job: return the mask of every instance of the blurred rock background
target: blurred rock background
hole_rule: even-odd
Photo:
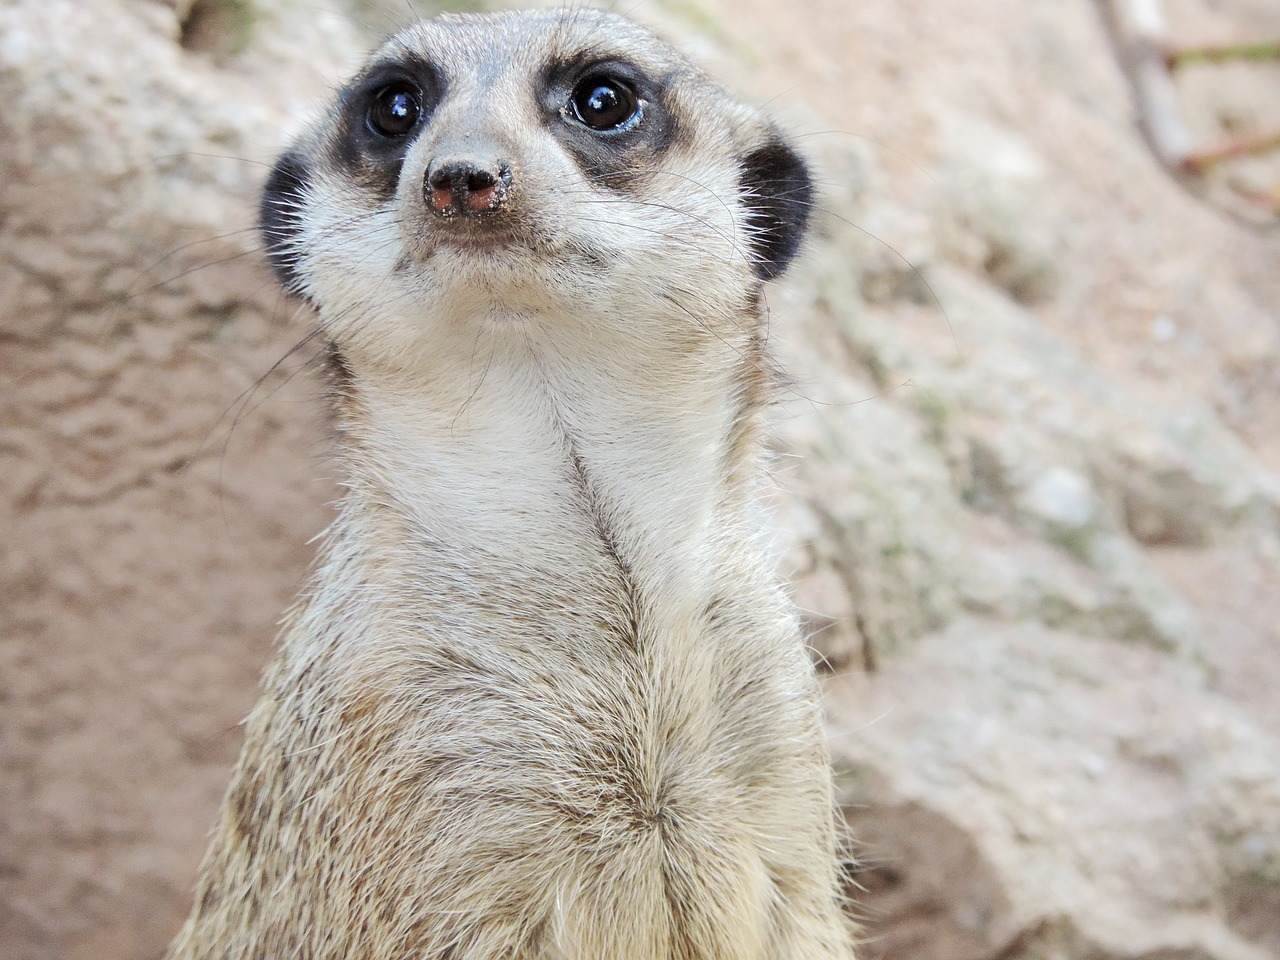
[[[1280,184],[1276,159],[1245,162],[1192,189],[1169,178],[1143,144],[1098,0],[651,0],[623,10],[658,27],[747,97],[770,103],[817,162],[824,200],[807,259],[771,294],[773,342],[791,377],[776,411],[783,555],[827,675],[830,731],[848,821],[866,959],[1261,960],[1280,957],[1280,232],[1230,199]],[[158,958],[187,908],[194,874],[279,617],[298,587],[333,492],[306,313],[280,295],[261,263],[251,225],[264,166],[366,47],[410,16],[397,0],[8,0],[0,9],[0,943],[5,960]],[[1204,140],[1280,127],[1280,64],[1194,70],[1178,78],[1193,132]],[[1275,0],[1167,0],[1174,37],[1196,43],[1280,37]]]

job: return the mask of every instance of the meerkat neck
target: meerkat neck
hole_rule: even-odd
[[[493,330],[455,344],[437,341],[435,358],[418,369],[365,368],[343,389],[339,408],[351,491],[344,508],[368,534],[367,550],[395,555],[417,575],[427,568],[444,569],[447,583],[470,582],[492,599],[494,582],[501,583],[513,607],[527,607],[559,582],[581,590],[606,581],[634,603],[641,583],[647,610],[680,616],[680,609],[706,602],[709,569],[758,534],[758,525],[747,521],[756,453],[761,360],[750,337],[735,345],[717,341],[682,356],[658,356],[638,365],[636,355],[569,360],[586,349],[617,352],[619,344],[569,345]]]

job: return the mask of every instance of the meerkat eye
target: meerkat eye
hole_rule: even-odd
[[[577,84],[571,95],[569,107],[574,117],[589,128],[598,131],[615,131],[629,127],[638,120],[640,113],[640,102],[633,90],[623,81],[610,77],[587,77]]]
[[[367,114],[367,123],[371,130],[378,135],[391,138],[405,136],[415,127],[422,113],[421,96],[415,88],[404,82],[397,82],[384,87],[374,95]]]

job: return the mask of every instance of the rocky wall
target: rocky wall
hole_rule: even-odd
[[[1278,184],[1280,169],[1258,160],[1197,193],[1167,177],[1140,139],[1099,7],[1090,0],[863,1],[673,0],[636,9],[750,97],[771,101],[818,163],[824,204],[805,260],[771,296],[771,338],[790,376],[776,408],[778,503],[787,566],[827,677],[831,739],[851,834],[852,895],[866,926],[866,958],[1280,958],[1280,238],[1219,201],[1231,178]],[[15,960],[158,957],[186,909],[194,873],[278,619],[298,587],[333,494],[308,316],[267,275],[252,228],[257,189],[275,152],[366,43],[404,19],[405,4],[274,0],[14,0],[0,8],[0,820],[0,955]],[[1197,136],[1280,126],[1277,67],[1260,66],[1182,81]],[[1170,1],[1172,24],[1195,40],[1280,35],[1280,12],[1266,0]]]

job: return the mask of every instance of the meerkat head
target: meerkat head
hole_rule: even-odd
[[[431,350],[432,341],[464,323],[533,330],[578,319],[597,336],[725,336],[716,324],[739,324],[753,312],[760,284],[780,274],[797,252],[807,224],[813,189],[804,161],[761,113],[734,100],[681,55],[628,20],[601,11],[572,11],[446,16],[404,29],[378,49],[323,116],[280,158],[266,184],[260,224],[270,262],[286,286],[318,306],[327,334],[339,348],[399,362]]]

